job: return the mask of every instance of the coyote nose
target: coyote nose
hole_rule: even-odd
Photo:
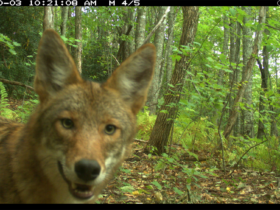
[[[98,176],[100,172],[101,168],[97,161],[95,160],[91,160],[83,159],[75,163],[75,171],[78,177],[84,181],[87,182],[87,181],[91,181],[98,177]]]

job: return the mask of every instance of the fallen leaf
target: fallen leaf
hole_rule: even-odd
[[[132,192],[133,195],[139,195],[139,192],[137,191]]]
[[[241,190],[240,193],[242,195],[246,194],[247,193],[243,190]]]
[[[155,195],[155,198],[157,202],[159,202],[163,200],[163,197],[161,193],[160,192],[156,192],[154,195]]]
[[[240,181],[237,187],[237,189],[243,188],[246,187],[246,184],[245,184],[241,182]]]

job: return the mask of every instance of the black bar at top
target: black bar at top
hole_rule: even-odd
[[[0,0],[0,6],[124,6],[122,7],[129,6],[271,6],[280,7],[280,0],[253,1],[245,0],[224,1],[216,0],[211,0],[213,1],[207,0]]]

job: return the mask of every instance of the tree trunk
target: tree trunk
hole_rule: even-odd
[[[71,21],[73,17],[72,18],[72,14],[71,7],[69,7],[68,12],[68,21],[67,28],[68,26],[67,31],[71,32],[69,33],[69,37],[74,37],[73,30],[72,30],[73,28],[73,24],[71,22],[73,21]],[[74,57],[75,56],[73,47],[69,44],[68,43],[67,47],[72,57]]]
[[[119,27],[119,34],[118,32],[119,38],[119,49],[116,57],[119,63],[122,63],[125,59],[129,57],[129,53],[128,42],[127,40],[122,40],[121,37],[124,33],[125,36],[129,36],[130,33],[132,29],[132,25],[128,13],[128,7],[126,7],[125,9],[124,7],[124,12],[123,17],[124,21],[126,24],[121,27]],[[119,65],[119,64],[115,66],[116,69]]]
[[[263,98],[265,97],[265,92],[269,91],[268,90],[268,71],[267,67],[268,65],[268,53],[266,49],[266,46],[264,46],[263,49],[263,56],[264,54],[263,61],[263,68],[260,61],[257,63],[259,63],[259,67],[261,74],[261,80],[262,78],[261,85],[262,91],[260,92],[259,107],[259,118],[260,118],[264,119],[266,115],[265,112],[265,103]],[[265,129],[264,125],[266,121],[265,120],[261,120],[259,119],[258,125],[258,129],[257,138],[259,139],[263,139],[263,137],[265,134]],[[264,64],[267,63],[267,65]]]
[[[53,15],[52,11],[53,7],[47,6],[45,7],[44,8],[44,14],[43,27],[43,31],[45,31],[47,29],[54,29],[54,22]]]
[[[272,112],[273,111],[276,112],[272,114],[271,119],[271,136],[275,136],[278,137],[279,133],[278,135],[278,130],[276,120],[277,115],[279,115],[276,113],[279,113],[279,108],[273,108]],[[277,93],[280,94],[280,87],[278,83],[278,78],[277,74],[278,76],[277,67],[277,57],[275,57],[275,67],[276,83]]]
[[[223,52],[222,52],[225,57],[228,57],[228,51],[229,33],[229,20],[227,16],[225,14],[223,17],[224,32],[223,47]],[[217,84],[221,86],[223,86],[224,69],[220,69],[218,75],[218,79]],[[215,122],[218,127],[219,125],[218,111],[214,110],[213,117],[213,121],[212,119],[213,125]],[[217,138],[217,144],[219,144],[220,140],[221,139]],[[220,149],[222,148],[217,148]]]
[[[268,64],[269,58],[269,54],[265,45],[263,48],[263,68],[260,61],[258,60],[260,72],[261,72],[261,78],[262,80],[261,85],[262,91],[260,92],[259,107],[259,118],[261,118],[265,119],[266,116],[265,111],[265,103],[263,97],[264,99],[265,92],[269,91],[268,90],[268,89],[269,69],[268,71],[269,66]],[[262,140],[265,134],[265,129],[264,125],[266,121],[265,120],[261,120],[259,119],[258,125],[258,129],[257,138]],[[268,36],[268,32],[269,33],[267,29],[265,29],[264,31]],[[268,7],[266,7],[266,15],[268,11]]]
[[[157,55],[154,73],[153,79],[150,87],[147,101],[149,102],[149,106],[150,114],[155,114],[156,110],[156,107],[158,99],[160,89],[161,85],[161,77],[160,79],[161,74],[160,70],[162,59],[163,48],[164,34],[165,25],[164,24],[160,24],[159,28],[156,30],[155,37],[155,44]],[[164,14],[166,10],[166,7],[159,7],[159,16],[158,20],[160,20]]]
[[[146,7],[137,7],[137,19],[136,34],[135,39],[136,43],[136,47],[135,51],[137,49],[143,44],[145,36],[146,19]]]
[[[170,11],[168,15],[168,40],[166,46],[166,58],[167,62],[166,63],[166,88],[168,87],[167,84],[170,82],[172,74],[172,57],[171,59],[172,52],[171,45],[173,45],[174,35],[173,37],[174,31],[174,24],[176,16],[175,12],[174,11],[174,7],[170,7]]]
[[[130,9],[128,14],[128,18],[130,19],[132,27],[131,29],[130,36],[133,37],[133,40],[132,40],[128,42],[129,54],[130,55],[135,52],[135,26],[134,22],[135,20],[135,13],[134,8],[132,9]]]
[[[58,11],[58,7],[52,7],[53,17],[54,22],[53,20],[54,24],[54,30],[58,32],[59,30],[59,25],[57,23],[58,17],[58,13],[57,15]]]
[[[228,140],[234,124],[235,124],[237,116],[238,108],[238,104],[242,99],[244,92],[246,88],[246,81],[248,81],[249,77],[251,74],[253,67],[254,63],[255,65],[256,60],[255,56],[259,55],[258,54],[258,50],[262,39],[263,29],[261,30],[257,30],[253,49],[252,54],[246,66],[246,70],[244,74],[244,77],[241,82],[241,87],[240,85],[239,90],[235,99],[226,127],[223,134],[226,139]],[[265,12],[265,7],[260,7],[259,18],[259,24],[263,25],[265,22],[265,17],[266,19]]]
[[[237,68],[240,61],[240,44],[241,30],[241,26],[239,22],[237,24],[237,29],[236,44],[235,55],[235,59],[234,59],[236,64],[235,71],[235,78],[236,84],[239,80],[240,82],[240,73],[238,69]],[[240,133],[240,114],[238,111],[238,114],[236,122],[234,128],[234,136],[236,136],[237,137]]]
[[[229,78],[230,86],[234,87],[235,82],[235,68],[233,67],[235,63],[235,51],[236,47],[235,43],[236,33],[236,21],[230,19],[230,49],[229,60],[230,64],[229,69],[233,72],[229,73]],[[233,107],[233,100],[232,96],[234,92],[233,89],[230,94],[232,95],[229,98],[229,114],[230,116],[232,105]]]
[[[68,17],[68,11],[69,7],[61,7],[61,17],[62,21],[61,26],[61,35],[64,36],[65,36],[66,32],[66,26],[68,25],[66,25]]]
[[[245,103],[245,106],[246,110],[242,110],[242,121],[241,126],[243,129],[242,133],[245,137],[247,136],[251,138],[255,137],[254,136],[253,121],[253,112],[251,108],[250,107],[252,103],[252,75],[249,75],[249,77],[246,89],[245,88],[243,103]],[[242,79],[245,77],[246,67],[246,65],[248,61],[252,51],[252,32],[250,28],[251,27],[246,26],[246,22],[247,23],[252,19],[251,16],[251,7],[243,7],[243,10],[248,14],[244,16],[243,21],[243,38],[242,36],[243,42],[243,60]]]
[[[77,47],[78,46],[75,50],[75,61],[77,69],[81,75],[82,73],[82,34],[81,17],[81,8],[83,7],[76,6],[75,9],[75,39],[81,40],[79,41],[81,42],[76,42]]]
[[[229,23],[228,18],[225,14],[223,17],[224,31],[223,48],[223,53],[227,58],[228,54],[228,50],[229,34],[229,29],[228,27]],[[218,85],[222,85],[223,83],[224,70],[219,70],[218,79]]]
[[[175,87],[170,89],[164,98],[164,105],[162,105],[160,110],[167,110],[168,113],[159,112],[149,140],[148,145],[153,146],[157,148],[157,153],[162,154],[165,150],[165,146],[167,145],[170,132],[177,110],[177,106],[167,106],[171,104],[171,103],[178,104],[180,97],[180,93],[182,89],[184,82],[185,74],[190,64],[190,63],[185,64],[190,60],[190,55],[183,55],[179,61],[176,61],[175,68],[173,72],[172,77],[170,83]],[[180,41],[180,46],[185,45],[191,45],[195,37],[198,21],[198,15],[199,7],[182,7],[183,13],[183,22],[182,33]]]
[[[235,69],[236,63],[235,57],[236,45],[236,29],[237,23],[235,20],[231,19],[230,20],[230,49],[229,60],[230,64],[229,69],[233,72],[229,73],[229,82],[231,90],[229,100],[229,116],[230,116],[232,109],[232,105],[233,107],[235,93],[234,88],[236,84],[236,79],[235,81],[236,75],[236,67]],[[230,148],[231,144],[232,139],[228,139],[229,141],[229,146]]]

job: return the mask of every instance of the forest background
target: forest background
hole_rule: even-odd
[[[118,189],[117,200],[115,190],[110,191],[100,198],[100,202],[128,202],[127,197],[132,203],[157,202],[165,203],[180,202],[196,202],[279,203],[280,169],[280,150],[279,129],[280,107],[279,103],[280,91],[280,83],[278,78],[280,42],[280,7],[163,7],[0,7],[0,80],[1,98],[0,111],[1,115],[25,123],[38,102],[33,87],[35,68],[35,60],[39,41],[43,31],[48,28],[53,28],[61,35],[83,78],[100,82],[104,82],[118,65],[145,43],[153,43],[157,49],[157,58],[154,75],[146,105],[138,115],[139,131],[135,140],[135,154],[119,172],[121,175],[111,189]],[[133,177],[134,170],[138,178]]]

